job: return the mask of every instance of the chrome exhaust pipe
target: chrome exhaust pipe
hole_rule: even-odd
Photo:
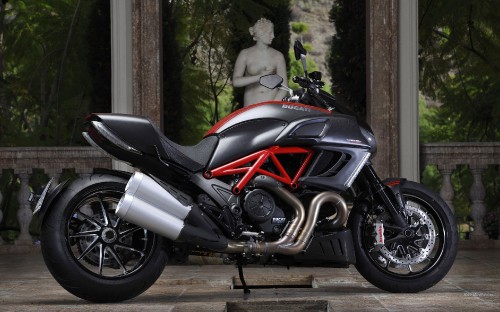
[[[214,250],[221,251],[227,249],[227,239],[223,236],[216,234],[212,229],[216,227],[208,218],[204,216],[196,205],[192,203],[190,198],[167,184],[161,185],[149,176],[139,172],[135,172],[126,185],[125,192],[119,202],[115,213],[118,217],[142,227],[148,230],[159,234],[173,241],[177,241],[186,242]]]
[[[319,194],[310,202],[308,218],[305,218],[305,210],[302,204],[297,197],[285,189],[276,185],[276,183],[260,181],[258,186],[263,187],[274,192],[290,205],[294,211],[295,217],[290,225],[281,239],[271,242],[250,242],[228,241],[228,246],[225,252],[232,253],[251,252],[249,253],[271,254],[276,253],[280,254],[293,255],[305,250],[308,243],[312,236],[313,231],[318,219],[318,215],[322,205],[328,202],[333,203],[337,209],[337,215],[331,222],[337,225],[341,225],[346,222],[348,215],[347,205],[344,199],[338,194],[334,192],[324,192]],[[302,227],[300,235],[298,233]]]
[[[183,204],[164,188],[151,178],[139,172],[135,172],[127,184],[125,189],[125,193],[120,200],[115,213],[119,217],[154,232],[173,240],[177,239],[184,226],[184,221],[190,212],[192,207],[191,205]]]

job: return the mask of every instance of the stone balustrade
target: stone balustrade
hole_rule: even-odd
[[[20,234],[15,243],[20,244],[32,244],[32,239],[29,233],[29,228],[32,218],[32,212],[28,201],[30,176],[35,168],[42,169],[49,177],[54,177],[56,182],[59,180],[64,169],[74,169],[77,174],[91,174],[94,168],[111,168],[111,159],[91,147],[26,147],[22,148],[0,148],[0,176],[3,169],[11,169],[20,181],[20,187],[17,198],[18,206],[17,218],[20,229]],[[483,170],[489,165],[500,164],[500,143],[433,143],[421,145],[421,152],[422,169],[427,165],[436,165],[443,177],[441,190],[440,194],[453,210],[453,203],[454,193],[451,182],[451,175],[458,165],[469,165],[473,178],[473,184],[470,191],[471,205],[471,216],[475,223],[475,229],[472,238],[485,239],[486,235],[481,225],[481,221],[486,211],[483,201],[485,194],[485,190],[481,179]],[[3,196],[0,191],[0,205]],[[0,210],[0,223],[2,220],[2,214]]]
[[[466,142],[468,143],[434,143],[422,144],[420,149],[421,159],[421,169],[428,165],[436,165],[442,176],[442,185],[440,195],[453,210],[454,191],[451,182],[451,175],[458,165],[467,165],[471,172],[473,179],[473,183],[470,190],[471,208],[471,217],[474,221],[475,228],[472,234],[472,239],[486,239],[487,237],[481,222],[486,212],[486,208],[484,204],[485,190],[482,180],[482,172],[490,165],[496,165],[500,164],[500,143]]]
[[[49,177],[53,177],[57,184],[64,169],[74,169],[75,173],[80,175],[91,174],[94,168],[111,168],[111,159],[95,149],[91,147],[17,147],[15,148],[0,148],[0,176],[4,169],[11,169],[20,181],[20,187],[17,197],[18,205],[17,218],[20,229],[20,234],[14,243],[19,245],[28,244],[32,244],[32,238],[29,232],[29,227],[32,220],[32,211],[28,200],[30,192],[29,185],[30,177],[34,169],[42,169]],[[2,200],[2,195],[0,191],[0,205]],[[0,210],[0,223],[2,220],[2,215]]]

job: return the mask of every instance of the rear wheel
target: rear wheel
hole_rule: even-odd
[[[414,182],[406,181],[401,186],[401,191],[405,208],[405,218],[409,225],[405,231],[401,232],[396,229],[387,210],[383,206],[367,207],[358,206],[354,208],[349,221],[349,225],[353,234],[357,261],[356,268],[369,282],[382,289],[392,292],[418,292],[431,287],[441,280],[448,272],[452,265],[457,251],[458,235],[453,214],[449,208],[439,196],[422,185]],[[385,241],[383,246],[377,246],[375,242],[377,237],[376,226],[382,222]]]
[[[75,181],[62,193],[43,221],[41,234],[42,250],[45,262],[55,279],[67,290],[78,297],[95,302],[114,302],[133,298],[149,288],[161,274],[166,263],[167,257],[161,237],[154,233],[119,218],[113,213],[122,195],[127,181],[118,177],[106,175],[93,175],[88,178]]]

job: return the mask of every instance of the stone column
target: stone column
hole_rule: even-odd
[[[141,115],[150,118],[159,128],[163,130],[163,107],[162,90],[163,78],[162,71],[163,67],[162,54],[162,0],[132,0],[132,48],[133,54],[132,58],[133,78],[133,108],[134,114]]]
[[[1,209],[1,205],[3,200],[3,196],[1,192],[1,189],[0,192],[0,225],[3,219],[3,213]],[[4,242],[1,236],[0,237],[0,244],[1,246]],[[0,180],[1,178],[1,168],[0,170]]]
[[[483,218],[486,212],[486,208],[483,201],[485,196],[485,189],[482,182],[482,174],[486,166],[484,165],[473,164],[469,166],[473,177],[473,183],[470,190],[470,197],[472,202],[471,207],[471,216],[474,221],[474,230],[472,233],[472,239],[489,239],[483,228],[482,223]]]
[[[28,200],[30,191],[29,190],[29,181],[30,175],[26,172],[22,172],[18,174],[20,181],[20,188],[17,197],[19,206],[17,214],[17,217],[20,228],[20,234],[15,241],[15,245],[32,245],[32,238],[29,231],[30,224],[33,217]]]
[[[399,105],[400,107],[399,114],[399,176],[414,181],[420,181],[419,154],[420,154],[419,139],[418,104],[419,90],[418,49],[418,1],[399,1],[399,33],[398,37],[399,57]]]
[[[454,213],[453,199],[455,194],[452,186],[451,179],[451,175],[455,169],[457,165],[448,164],[450,165],[438,165],[438,169],[440,172],[442,176],[442,184],[441,188],[440,193],[441,198],[445,201],[452,211]]]
[[[111,32],[112,70],[112,113],[130,114],[134,114],[133,105],[133,92],[132,49],[132,0],[111,0]],[[113,169],[125,171],[132,171],[130,166],[120,161],[112,159],[112,165]]]
[[[373,130],[378,142],[378,152],[373,161],[374,167],[381,178],[395,177],[399,176],[399,114],[398,91],[398,0],[366,0],[366,46],[367,56],[366,60],[367,82],[367,119]]]

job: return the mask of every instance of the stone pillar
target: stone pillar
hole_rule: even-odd
[[[367,80],[367,119],[373,130],[378,142],[378,152],[373,161],[374,167],[381,178],[395,177],[399,176],[399,114],[398,89],[398,0],[366,0],[366,38],[367,56],[366,60]]]
[[[0,225],[3,219],[3,213],[1,209],[1,205],[3,200],[3,196],[1,192],[1,189],[0,192]],[[4,242],[1,236],[0,237],[0,244],[1,246]],[[0,170],[0,180],[1,178],[1,168]]]
[[[414,181],[420,181],[419,155],[420,155],[419,136],[419,109],[418,105],[419,91],[418,47],[418,1],[399,1],[399,33],[398,37],[399,57],[399,104],[400,108],[399,113],[399,176]]]
[[[135,114],[150,118],[159,128],[163,130],[163,110],[162,89],[163,79],[162,70],[163,66],[162,55],[162,0],[132,0],[132,48],[133,54],[132,58],[133,78],[133,110]]]
[[[30,175],[26,172],[22,172],[18,174],[20,181],[20,188],[17,197],[19,206],[17,214],[17,217],[20,228],[20,234],[15,241],[15,245],[32,245],[32,238],[29,232],[30,223],[33,217],[29,202],[28,201],[30,192],[29,187],[29,177]]]
[[[442,176],[442,184],[441,188],[440,193],[441,198],[445,201],[452,211],[454,213],[453,199],[455,194],[452,186],[451,179],[451,175],[455,169],[457,165],[453,165],[449,164],[451,165],[438,165],[438,169],[440,172]]]
[[[132,51],[132,0],[111,0],[111,32],[112,68],[112,113],[130,114],[134,114],[133,105],[133,91]],[[124,163],[113,159],[112,164],[113,169],[125,171],[132,171],[131,167]]]
[[[482,181],[482,174],[486,166],[484,165],[471,164],[470,169],[473,176],[473,183],[470,190],[470,197],[472,202],[471,207],[471,216],[474,221],[474,230],[472,233],[472,239],[489,239],[483,228],[482,223],[483,218],[486,213],[486,208],[484,204],[485,190]]]

